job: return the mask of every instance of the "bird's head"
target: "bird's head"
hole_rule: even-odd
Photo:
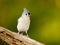
[[[25,7],[22,14],[23,16],[27,16],[30,17],[30,13]]]

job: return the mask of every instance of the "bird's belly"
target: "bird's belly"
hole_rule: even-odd
[[[27,31],[29,29],[30,21],[23,21],[19,22],[17,27],[18,29],[18,31]]]

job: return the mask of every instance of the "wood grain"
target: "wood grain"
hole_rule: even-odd
[[[12,45],[45,45],[41,43],[30,38],[26,36],[22,35],[18,35],[18,33],[13,32],[7,29],[0,26],[0,39],[1,39],[7,43],[7,44]]]

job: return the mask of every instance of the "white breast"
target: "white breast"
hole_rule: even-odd
[[[18,19],[18,23],[17,27],[18,31],[27,31],[29,29],[30,23],[30,18],[28,17],[22,17]]]

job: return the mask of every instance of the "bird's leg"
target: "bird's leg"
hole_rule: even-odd
[[[27,37],[29,37],[27,31],[26,32]]]
[[[23,31],[18,32],[19,36],[21,33],[23,36]]]
[[[20,35],[27,35],[25,36],[29,37],[27,31],[26,32],[22,31],[18,32],[18,35],[22,34]]]
[[[19,31],[18,34],[19,36]]]

